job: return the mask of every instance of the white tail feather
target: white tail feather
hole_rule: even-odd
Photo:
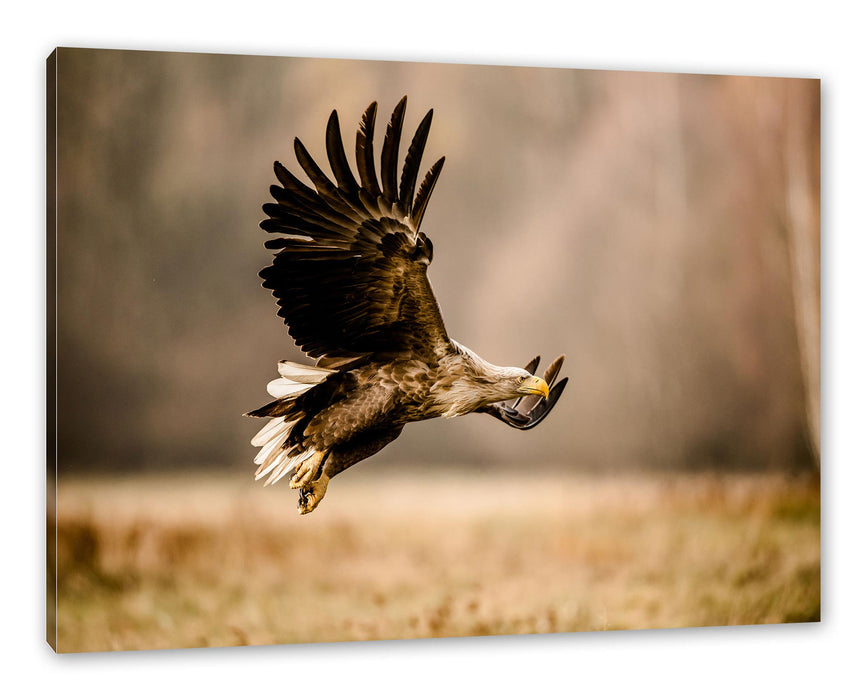
[[[280,429],[285,420],[282,416],[271,419],[252,439],[250,445],[261,447],[265,445]]]
[[[314,384],[299,383],[289,379],[283,378],[278,378],[268,383],[267,388],[268,393],[275,398],[284,398],[288,396],[297,395],[301,394],[314,386]]]
[[[275,453],[275,452],[285,440],[286,436],[282,433],[277,433],[262,447],[254,459],[254,464],[264,464],[269,457]]]
[[[299,383],[314,384],[323,382],[334,370],[325,369],[301,364],[288,361],[281,361],[278,365],[278,372],[283,377]]]
[[[259,480],[276,468],[286,462],[290,461],[292,456],[295,452],[294,452],[292,448],[282,451],[279,455],[279,459],[270,460],[266,463],[261,465],[255,473],[255,480]]]
[[[250,444],[261,448],[254,461],[259,466],[255,474],[256,481],[267,476],[266,486],[274,483],[293,470],[315,452],[312,448],[301,452],[298,446],[282,448],[297,420],[290,421],[281,416],[271,419],[252,439]],[[288,361],[283,361],[277,364],[280,377],[270,382],[267,386],[268,393],[275,398],[280,399],[300,395],[326,380],[335,370],[311,366]]]
[[[296,363],[288,361],[283,361],[277,364],[280,377],[268,383],[267,388],[268,393],[275,398],[280,399],[301,394],[323,381],[335,371]]]
[[[314,454],[315,450],[311,448],[299,454],[295,454],[291,459],[281,461],[278,468],[274,469],[272,474],[265,483],[266,486],[275,483],[280,479],[299,465],[305,460]]]
[[[296,457],[281,461],[272,472],[269,477],[265,482],[264,486],[269,486],[280,480],[286,473],[294,468]]]

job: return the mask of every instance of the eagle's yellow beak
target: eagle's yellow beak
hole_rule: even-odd
[[[522,394],[531,394],[544,396],[546,399],[549,395],[549,387],[545,380],[536,376],[530,376],[522,382],[518,390]]]

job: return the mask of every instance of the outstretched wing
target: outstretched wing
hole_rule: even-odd
[[[484,407],[478,410],[492,415],[512,427],[523,430],[531,429],[540,423],[551,411],[559,399],[568,381],[567,377],[554,384],[564,361],[564,356],[559,356],[546,370],[543,378],[550,387],[549,395],[545,398],[534,395],[525,396],[512,400],[495,403]],[[526,365],[525,369],[531,373],[535,373],[541,358],[537,356]]]
[[[427,112],[412,140],[397,184],[398,151],[407,97],[403,97],[395,108],[387,128],[381,156],[381,186],[376,173],[372,146],[377,104],[373,102],[364,113],[357,133],[355,155],[360,184],[356,181],[345,154],[336,110],[331,113],[326,132],[327,155],[335,181],[327,177],[297,138],[294,143],[295,156],[314,187],[310,188],[276,161],[274,169],[281,186],[273,185],[270,191],[275,200],[262,206],[268,217],[259,226],[280,236],[264,244],[277,252],[271,265],[260,272],[264,287],[273,290],[282,316],[298,346],[322,366],[341,366],[363,357],[440,357],[452,350],[441,315],[425,272],[432,259],[432,244],[419,227],[444,161],[442,157],[430,168],[416,194],[415,186],[433,112]]]

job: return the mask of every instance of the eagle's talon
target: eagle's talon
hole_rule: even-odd
[[[320,477],[316,480],[303,487],[299,492],[298,510],[301,515],[307,514],[313,511],[318,505],[324,497],[330,479],[326,474],[322,473]]]

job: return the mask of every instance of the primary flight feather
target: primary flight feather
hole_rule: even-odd
[[[271,484],[290,474],[290,486],[299,490],[299,513],[308,514],[321,502],[331,478],[395,440],[407,422],[483,411],[520,430],[534,427],[552,410],[568,380],[555,381],[564,358],[559,356],[541,377],[535,376],[539,357],[523,368],[494,366],[449,337],[425,271],[433,258],[433,244],[419,228],[445,159],[436,160],[415,190],[433,111],[428,111],[412,138],[398,179],[398,155],[407,97],[396,105],[386,129],[380,160],[381,185],[376,171],[373,141],[377,104],[372,102],[362,117],[355,141],[356,180],[344,151],[337,112],[332,112],[326,129],[326,148],[333,181],[317,165],[298,138],[294,143],[296,159],[314,187],[309,187],[277,162],[273,166],[280,185],[271,185],[273,200],[262,207],[268,217],[259,226],[277,237],[264,244],[276,252],[271,265],[262,270],[263,286],[272,290],[289,333],[299,347],[316,362],[314,366],[283,361],[278,366],[280,377],[267,384],[274,401],[245,415],[271,419],[251,441],[259,449],[256,476]]]

